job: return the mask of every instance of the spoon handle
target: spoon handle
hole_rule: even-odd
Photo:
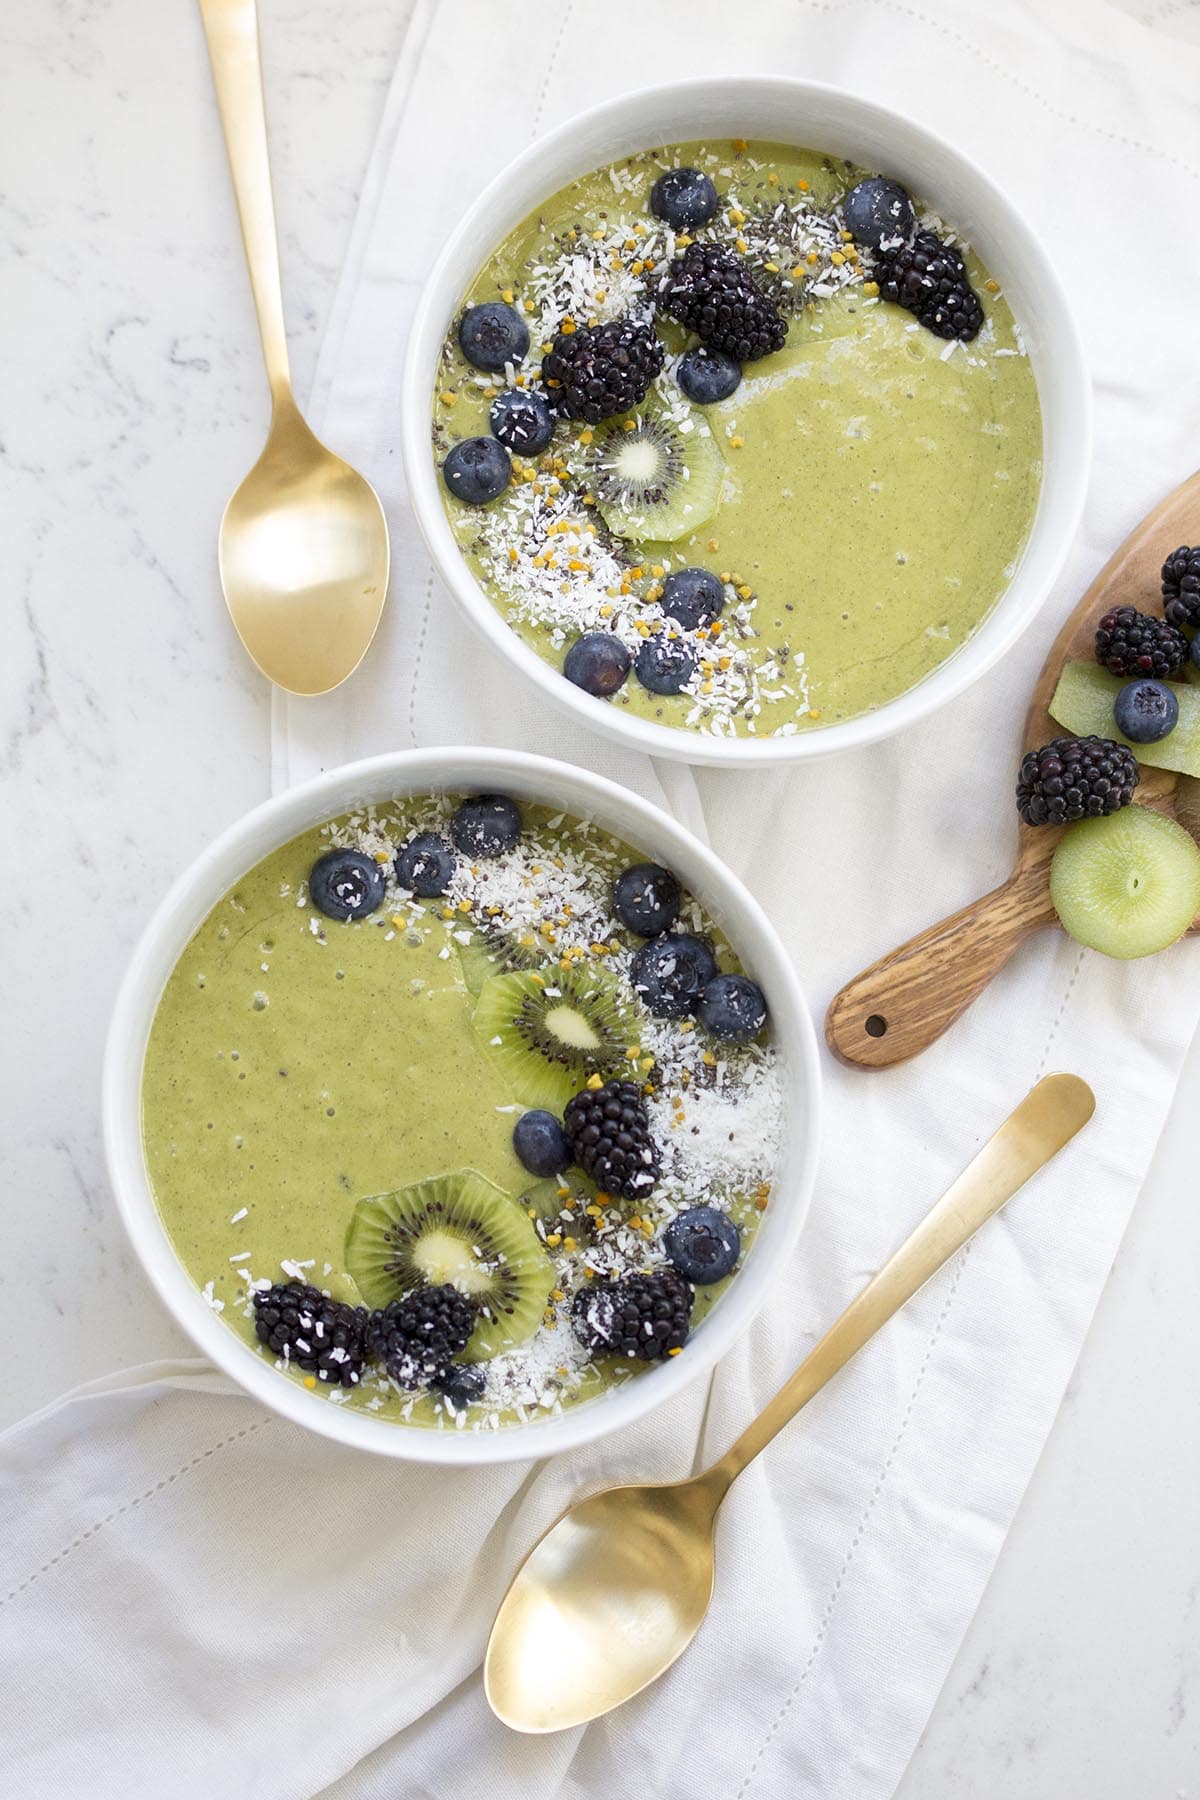
[[[283,310],[276,225],[271,180],[261,68],[256,0],[199,0],[231,171],[269,384],[276,404],[290,397],[290,374]]]
[[[891,1067],[923,1051],[936,1041],[979,995],[1032,933],[1058,923],[1048,885],[1048,864],[1053,845],[1047,844],[1045,854],[1029,866],[1021,866],[998,888],[889,953],[847,984],[830,1003],[824,1024],[828,1047],[841,1061],[862,1069]]]
[[[1086,1083],[1072,1074],[1051,1074],[1036,1085],[912,1233],[823,1336],[797,1370],[705,1478],[721,1492],[847,1361],[965,1244],[984,1223],[1082,1128],[1094,1113],[1095,1097]]]

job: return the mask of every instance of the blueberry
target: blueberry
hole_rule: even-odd
[[[708,981],[698,1008],[699,1022],[712,1036],[727,1042],[747,1042],[756,1036],[766,1023],[768,1011],[766,999],[757,983],[742,974],[720,974]]]
[[[555,420],[549,403],[541,392],[513,388],[499,394],[490,409],[489,420],[492,433],[509,450],[522,455],[536,454],[548,446],[553,436]]]
[[[437,833],[421,833],[411,839],[396,857],[396,877],[400,885],[422,898],[436,897],[446,893],[455,868],[454,852],[450,843]]]
[[[451,1363],[431,1379],[430,1386],[440,1392],[450,1409],[455,1412],[465,1411],[469,1406],[482,1398],[486,1388],[486,1375],[483,1369],[476,1365]]]
[[[511,462],[505,449],[492,437],[476,437],[457,442],[448,453],[442,465],[443,478],[450,492],[458,499],[470,505],[484,505],[497,498],[508,486],[511,479]]]
[[[631,664],[631,655],[625,644],[610,631],[592,631],[581,636],[569,649],[564,660],[563,671],[567,679],[586,692],[597,697],[608,698],[620,688],[628,676]]]
[[[716,974],[716,962],[709,947],[699,939],[685,934],[669,934],[654,938],[639,948],[630,962],[630,976],[633,987],[650,1012],[659,1017],[680,1018],[694,1012],[707,985]]]
[[[664,581],[661,602],[663,610],[689,631],[712,624],[721,613],[725,603],[724,586],[715,574],[700,567],[689,567],[669,574]]]
[[[681,358],[676,371],[676,380],[687,398],[695,404],[703,406],[716,403],[728,397],[738,386],[742,377],[742,366],[726,353],[701,346],[687,351]]]
[[[516,843],[522,828],[521,814],[515,802],[510,797],[494,794],[483,794],[464,799],[451,819],[450,832],[454,843],[463,854],[474,859],[495,858],[511,849]]]
[[[496,300],[468,308],[459,325],[458,337],[464,356],[476,368],[489,372],[500,372],[509,364],[518,365],[527,354],[529,347],[529,333],[523,318],[510,306]]]
[[[886,242],[908,239],[915,228],[916,219],[912,202],[906,190],[897,182],[880,177],[871,177],[857,184],[845,197],[842,210],[845,225],[857,242],[876,249]]]
[[[1178,720],[1179,707],[1176,695],[1166,684],[1155,680],[1134,680],[1126,683],[1118,692],[1114,705],[1115,721],[1120,732],[1133,743],[1154,743],[1166,737],[1174,728]]]
[[[663,1242],[668,1258],[680,1275],[695,1285],[702,1286],[720,1281],[732,1271],[740,1254],[741,1238],[737,1224],[724,1212],[709,1206],[697,1206],[678,1213],[665,1230]]]
[[[1190,656],[1193,663],[1200,668],[1200,633],[1192,639],[1190,647]]]
[[[634,664],[636,676],[643,686],[653,693],[661,695],[675,695],[685,688],[697,669],[697,655],[694,645],[682,636],[671,636],[664,632],[645,639],[638,649]]]
[[[544,1178],[558,1174],[570,1164],[571,1156],[562,1126],[558,1118],[549,1111],[534,1109],[521,1115],[513,1130],[513,1148],[520,1161],[531,1174]]]
[[[650,197],[651,212],[677,231],[686,231],[706,223],[715,213],[718,203],[717,191],[710,177],[695,169],[683,167],[670,170],[659,176],[653,185]]]
[[[646,938],[654,937],[668,930],[678,916],[681,895],[678,881],[668,869],[654,862],[635,864],[621,872],[613,884],[613,909],[620,921],[633,931]]]
[[[309,892],[312,903],[320,912],[333,919],[342,920],[369,915],[382,904],[386,886],[383,868],[372,858],[350,849],[333,849],[322,855],[314,864],[309,875]]]

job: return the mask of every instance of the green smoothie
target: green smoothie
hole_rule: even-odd
[[[425,1382],[404,1386],[370,1363],[352,1388],[327,1383],[282,1357],[278,1365],[327,1401],[426,1426],[493,1428],[595,1396],[644,1365],[591,1354],[571,1328],[570,1301],[581,1286],[663,1264],[662,1231],[677,1213],[701,1202],[725,1209],[749,1248],[775,1169],[782,1115],[779,1073],[769,1037],[731,1047],[708,1039],[693,1020],[656,1017],[631,988],[630,960],[641,940],[613,915],[612,882],[638,855],[587,824],[525,806],[518,843],[502,855],[456,856],[448,890],[424,901],[396,878],[396,854],[418,833],[434,833],[447,845],[456,802],[435,796],[338,819],[287,844],[249,871],[200,926],[170,976],[153,1021],[143,1073],[143,1133],[147,1166],[162,1219],[179,1257],[210,1303],[237,1334],[255,1343],[254,1292],[296,1280],[354,1307],[363,1299],[347,1261],[347,1233],[359,1201],[469,1169],[496,1187],[504,1210],[519,1204],[540,1281],[537,1328],[524,1342],[477,1364],[487,1381],[479,1402],[455,1412]],[[570,999],[587,971],[617,998],[620,1074],[640,1081],[662,1172],[653,1194],[635,1204],[601,1194],[574,1170],[540,1183],[513,1152],[514,1123],[527,1110],[495,1034],[479,1028],[480,1000],[512,971]],[[334,920],[315,906],[308,873],[332,847],[354,851],[377,868],[381,900],[368,915]],[[677,929],[705,935],[725,970],[737,970],[736,957],[708,919],[685,896]],[[696,1288],[693,1326],[718,1298],[725,1281]]]
[[[503,242],[464,297],[464,308],[499,300],[527,323],[530,345],[525,359],[493,373],[471,365],[458,338],[459,314],[447,337],[433,408],[433,452],[440,466],[461,441],[487,436],[496,397],[514,386],[559,404],[551,444],[536,456],[512,451],[509,485],[488,504],[467,504],[443,481],[445,510],[470,568],[515,633],[558,668],[582,633],[613,632],[635,661],[609,703],[662,723],[719,735],[786,735],[862,715],[912,688],[972,636],[1006,589],[1034,518],[1041,481],[1041,426],[1036,384],[1016,323],[1001,291],[969,246],[956,242],[984,318],[972,340],[944,339],[880,293],[875,254],[846,231],[840,204],[865,171],[780,144],[720,142],[641,153],[597,171],[552,197]],[[664,365],[641,403],[619,422],[640,429],[648,415],[683,460],[701,438],[719,453],[717,474],[690,475],[697,519],[668,541],[641,538],[603,505],[608,427],[566,417],[540,366],[555,345],[614,320],[648,320],[664,351]],[[784,347],[745,364],[729,398],[700,406],[681,391],[680,357],[698,338],[664,312],[658,290],[688,244],[713,241],[733,252],[787,324]],[[666,627],[664,587],[683,568],[708,570],[723,586],[720,621],[685,632],[692,670],[680,692],[654,692],[639,677],[638,649]],[[650,211],[650,189],[664,170],[685,165],[709,177],[720,199],[716,214],[694,233],[675,231]],[[950,235],[916,200],[919,227]]]

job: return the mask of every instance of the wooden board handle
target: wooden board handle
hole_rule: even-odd
[[[859,1068],[887,1068],[918,1054],[941,1036],[972,1002],[1030,934],[1057,921],[1048,891],[1045,867],[1040,864],[1017,869],[1004,884],[890,953],[846,985],[833,1000],[826,1015],[825,1034],[830,1049],[843,1062]]]

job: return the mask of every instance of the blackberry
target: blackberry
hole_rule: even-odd
[[[542,375],[556,406],[572,418],[594,424],[639,405],[664,363],[664,350],[651,325],[627,317],[569,333],[559,332],[542,365]]]
[[[649,1119],[640,1088],[633,1082],[611,1080],[598,1088],[581,1090],[568,1103],[563,1116],[563,1127],[574,1162],[605,1192],[629,1199],[645,1198],[653,1189],[661,1168],[650,1133]]]
[[[581,1343],[593,1353],[619,1355],[648,1362],[661,1360],[681,1350],[688,1337],[694,1296],[692,1286],[671,1268],[635,1274],[605,1283],[591,1283],[580,1289],[573,1298],[571,1309],[572,1326]]]
[[[1162,568],[1162,591],[1165,604],[1164,608],[1168,621],[1179,628],[1200,629],[1200,547],[1180,546],[1169,555]]]
[[[1027,825],[1064,824],[1087,817],[1098,817],[1114,813],[1131,802],[1138,779],[1137,762],[1128,747],[1093,736],[1081,738],[1062,737],[1024,757],[1016,788],[1017,807]]]
[[[1149,677],[1164,680],[1178,673],[1187,659],[1189,648],[1187,640],[1177,626],[1163,619],[1140,613],[1130,605],[1110,609],[1099,622],[1095,640],[1096,660],[1113,675],[1130,678]]]
[[[366,1351],[385,1366],[389,1376],[404,1388],[418,1388],[444,1375],[453,1357],[465,1347],[475,1323],[475,1310],[471,1302],[451,1284],[419,1288],[371,1315],[366,1330]]]
[[[756,360],[782,348],[787,336],[787,324],[775,305],[756,283],[748,265],[738,254],[708,241],[691,244],[670,266],[660,288],[659,302],[663,310],[697,335],[708,348],[723,352],[739,363]]]
[[[963,260],[957,251],[930,231],[919,231],[911,243],[876,253],[873,272],[883,298],[898,304],[915,315],[923,326],[941,338],[968,341],[976,337],[985,320],[982,306],[970,283]]]
[[[353,1387],[359,1383],[363,1367],[367,1321],[367,1309],[332,1300],[316,1288],[295,1280],[253,1292],[256,1334],[260,1342],[286,1361],[313,1375],[322,1383]]]

